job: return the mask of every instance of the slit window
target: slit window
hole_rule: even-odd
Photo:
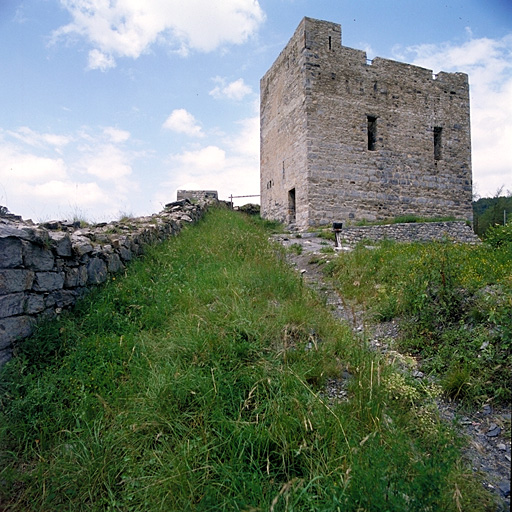
[[[368,150],[375,151],[376,147],[377,133],[377,117],[373,116],[367,116],[367,122],[368,144]]]
[[[442,159],[442,127],[434,127],[434,159],[437,161]]]
[[[291,223],[295,223],[296,217],[296,199],[295,188],[294,188],[289,191],[288,196],[288,206],[289,222]]]
[[[329,35],[328,40],[329,50],[333,49],[332,48],[332,37],[330,36]]]

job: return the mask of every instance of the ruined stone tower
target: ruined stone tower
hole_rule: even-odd
[[[427,217],[452,216],[461,219],[472,219],[472,190],[469,91],[467,74],[442,72],[434,76],[430,70],[382,58],[367,61],[366,52],[341,46],[341,25],[304,17],[287,45],[261,81],[261,211],[263,217],[296,224],[299,229],[328,224],[334,221],[378,220],[408,214]]]

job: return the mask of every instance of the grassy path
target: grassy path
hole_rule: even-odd
[[[40,328],[36,336],[24,343],[17,358],[3,370],[0,393],[0,502],[7,510],[140,511],[231,510],[250,511],[426,511],[491,510],[488,499],[461,466],[453,434],[438,421],[432,402],[436,391],[408,381],[353,339],[350,329],[336,322],[316,295],[306,288],[269,243],[263,226],[230,211],[214,210],[199,224],[166,243],[151,249],[143,260],[132,264],[124,277],[118,277],[83,301],[73,312]],[[331,402],[323,393],[325,379],[345,371],[350,372],[349,401]]]

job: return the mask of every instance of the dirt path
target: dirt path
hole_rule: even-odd
[[[482,474],[483,484],[497,496],[499,501],[498,511],[510,511],[511,449],[511,407],[497,410],[488,405],[470,414],[463,415],[455,402],[440,401],[438,405],[441,417],[450,422],[455,422],[457,430],[468,438],[468,445],[464,452],[465,457],[469,460],[473,471]],[[323,264],[337,256],[333,253],[334,242],[319,237],[314,233],[307,233],[300,235],[276,235],[272,238],[287,248],[287,261],[300,272],[305,283],[317,290],[320,295],[324,296],[334,315],[341,320],[348,322],[358,335],[368,340],[372,349],[380,351],[399,363],[407,359],[410,364],[410,359],[394,349],[394,341],[400,337],[399,325],[395,321],[376,324],[368,321],[363,311],[347,303],[337,292],[322,271]],[[340,399],[346,396],[345,387],[347,375],[343,375],[340,379],[331,379],[327,384],[327,394],[331,397]],[[401,365],[404,369],[408,369],[415,378],[428,378],[421,370],[421,366]],[[349,246],[343,246],[335,251],[351,250]]]

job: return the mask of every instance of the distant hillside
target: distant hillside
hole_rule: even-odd
[[[488,227],[497,224],[503,224],[505,215],[508,222],[512,217],[512,195],[507,196],[501,196],[490,198],[481,198],[473,202],[474,222],[474,228],[477,235],[483,236]]]

